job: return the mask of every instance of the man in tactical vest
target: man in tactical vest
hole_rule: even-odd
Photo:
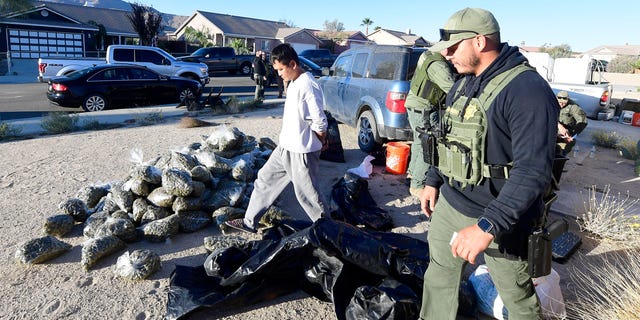
[[[557,152],[566,156],[571,150],[576,143],[575,136],[582,132],[587,127],[587,119],[586,114],[579,105],[569,98],[569,95],[567,91],[559,91],[556,97],[560,106],[560,110],[558,128]]]
[[[421,318],[430,320],[455,319],[458,307],[458,290],[463,269],[466,263],[476,264],[479,253],[484,253],[484,260],[499,294],[508,312],[509,319],[541,319],[541,310],[531,278],[527,271],[527,238],[538,224],[544,209],[543,196],[551,180],[557,130],[558,104],[548,83],[532,68],[517,48],[500,42],[500,26],[491,12],[477,8],[466,8],[453,14],[440,31],[441,40],[429,49],[440,54],[450,61],[462,77],[456,82],[446,97],[446,110],[441,118],[442,131],[437,137],[437,155],[427,174],[426,186],[420,197],[422,210],[431,220],[428,236],[430,262],[424,278]]]
[[[443,105],[446,94],[450,89],[454,81],[453,74],[451,68],[444,58],[440,53],[429,51],[425,51],[419,58],[416,69],[411,81],[410,88],[405,104],[409,123],[413,131],[413,142],[411,146],[411,154],[408,171],[411,175],[410,190],[411,194],[418,197],[423,190],[427,172],[429,165],[423,159],[423,150],[421,138],[421,132],[428,131],[432,126],[437,125],[440,107]]]

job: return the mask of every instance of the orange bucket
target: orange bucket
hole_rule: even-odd
[[[386,171],[393,174],[402,174],[406,173],[410,150],[410,146],[408,144],[400,142],[388,142],[386,149]]]

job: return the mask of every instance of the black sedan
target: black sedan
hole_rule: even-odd
[[[71,73],[65,76],[52,78],[48,82],[47,98],[52,102],[63,107],[76,107],[81,106],[86,111],[100,111],[116,105],[135,106],[179,102],[185,99],[199,97],[202,90],[201,84],[197,81],[179,77],[171,77],[163,75],[144,67],[133,65],[106,64],[87,68]]]

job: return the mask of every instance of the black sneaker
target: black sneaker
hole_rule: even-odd
[[[225,222],[224,221],[224,225],[228,227],[236,230],[239,231],[251,233],[257,233],[257,230],[255,230],[249,227],[244,224],[243,219],[239,218],[240,219],[229,220]]]

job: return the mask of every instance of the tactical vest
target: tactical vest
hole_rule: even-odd
[[[433,53],[430,54],[425,52],[421,55],[417,64],[417,67],[410,83],[410,90],[417,96],[427,100],[433,106],[440,105],[444,99],[446,93],[431,81],[427,72],[429,65],[434,62],[438,61],[447,62],[442,55]]]
[[[489,81],[478,97],[461,97],[461,93],[464,88],[465,79],[462,80],[455,93],[455,97],[459,97],[453,102],[453,106],[448,106],[442,118],[445,135],[437,141],[437,166],[442,173],[450,178],[450,185],[454,180],[461,183],[463,188],[468,184],[477,185],[485,178],[508,178],[509,165],[486,165],[486,138],[488,121],[486,111],[495,98],[510,81],[522,72],[529,70],[535,70],[527,64],[522,64],[498,75]]]

